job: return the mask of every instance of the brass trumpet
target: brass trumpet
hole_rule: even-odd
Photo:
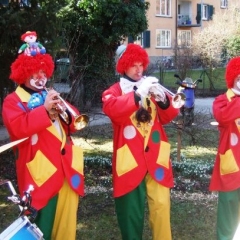
[[[186,96],[182,93],[177,93],[175,94],[171,92],[171,91],[164,87],[165,86],[160,85],[164,92],[168,93],[171,97],[172,95],[172,103],[173,107],[177,109],[182,107],[185,103],[186,99]],[[152,94],[151,91],[150,94]]]
[[[89,121],[89,117],[85,114],[78,115],[70,106],[61,96],[58,96],[59,100],[61,100],[61,101],[65,107],[71,114],[74,118],[74,126],[76,130],[80,130],[88,125]],[[69,118],[67,113],[61,104],[57,104],[57,108],[58,108],[60,112],[59,114],[66,123],[67,124],[69,124]],[[43,87],[44,89],[48,94],[49,90],[44,86]]]

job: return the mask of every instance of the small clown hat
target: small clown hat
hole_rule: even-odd
[[[49,54],[43,54],[40,52],[38,52],[34,55],[30,55],[25,52],[22,52],[24,53],[18,55],[17,59],[13,62],[11,66],[11,70],[10,79],[17,83],[18,84],[22,84],[26,82],[33,74],[39,72],[41,69],[45,73],[47,78],[49,78],[52,76],[54,69],[54,62],[52,58]],[[31,34],[33,33],[37,34],[35,32],[31,32]],[[29,32],[25,33],[25,37],[26,35]]]

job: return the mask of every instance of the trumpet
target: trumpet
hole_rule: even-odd
[[[168,95],[172,96],[172,103],[173,107],[177,109],[182,107],[185,103],[186,99],[186,96],[182,93],[177,93],[175,94],[173,93],[169,90],[163,86],[159,84],[161,88],[162,88],[164,92],[170,94]],[[151,95],[155,95],[154,94],[150,92]]]
[[[89,121],[89,119],[88,115],[84,114],[78,115],[70,106],[61,96],[58,96],[58,99],[61,100],[61,101],[65,107],[71,114],[74,118],[74,126],[76,130],[80,130],[88,125]],[[66,123],[67,125],[70,122],[69,117],[66,111],[62,105],[61,104],[57,104],[57,110],[58,108],[60,112],[59,114]],[[44,86],[43,87],[43,88],[48,94],[49,90]]]

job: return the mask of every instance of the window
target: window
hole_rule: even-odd
[[[211,20],[213,15],[214,9],[212,5],[203,4],[201,8],[201,4],[197,4],[197,11],[199,16],[201,16],[201,19],[204,20]]]
[[[171,17],[171,0],[156,0],[156,15],[165,16],[169,17],[170,15]]]
[[[227,8],[228,2],[228,0],[220,0],[221,2],[221,8]]]
[[[170,30],[162,29],[157,29],[156,32],[156,47],[166,48],[170,48],[171,46],[171,32]]]
[[[178,32],[178,45],[181,46],[185,46],[189,47],[191,44],[191,31],[189,30],[182,30]]]
[[[203,19],[207,20],[208,18],[208,5],[204,5],[202,6],[203,14],[202,19]]]

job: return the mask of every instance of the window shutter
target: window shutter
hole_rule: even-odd
[[[213,12],[213,6],[212,5],[208,5],[208,13],[209,19],[207,20],[212,20]]]
[[[146,31],[144,31],[143,34],[143,48],[150,48],[150,31],[148,30]]]
[[[202,16],[202,13],[201,4],[197,4],[197,14],[199,12]]]

